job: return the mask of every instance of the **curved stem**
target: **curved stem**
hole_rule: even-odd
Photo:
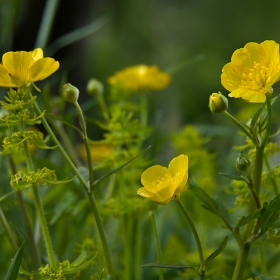
[[[229,113],[227,111],[223,112],[237,127],[238,127],[250,138],[252,142],[256,145],[256,141],[255,140],[245,125],[244,125],[235,118]]]
[[[177,203],[181,209],[183,213],[187,219],[191,228],[197,245],[200,261],[200,267],[199,271],[201,276],[201,279],[204,279],[205,269],[205,262],[204,258],[201,244],[200,239],[197,232],[195,227],[183,204],[182,204],[180,200],[176,200]]]
[[[163,260],[161,248],[159,238],[158,232],[157,225],[154,213],[153,211],[149,211],[149,214],[151,218],[152,224],[154,235],[156,242],[156,246],[158,261],[161,264],[163,264]],[[164,280],[164,276],[163,269],[159,268],[159,278],[160,280]]]

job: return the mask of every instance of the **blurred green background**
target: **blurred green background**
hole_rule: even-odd
[[[173,83],[165,90],[154,94],[152,105],[152,111],[159,114],[162,123],[167,127],[175,127],[182,124],[191,123],[210,123],[219,121],[220,117],[216,115],[211,115],[208,109],[208,97],[212,92],[221,91],[226,95],[227,91],[220,85],[220,76],[222,67],[229,61],[234,50],[243,47],[247,42],[254,41],[259,43],[267,39],[271,39],[280,42],[279,26],[280,26],[279,1],[240,0],[234,1],[210,0],[143,0],[139,1],[119,0],[90,1],[86,0],[70,0],[66,1],[52,0],[58,4],[53,26],[45,49],[48,56],[48,47],[59,38],[67,33],[99,20],[104,15],[108,18],[107,23],[101,28],[84,39],[55,51],[51,55],[61,63],[60,71],[57,75],[68,72],[68,81],[78,87],[83,93],[89,78],[96,77],[106,84],[107,78],[116,71],[128,66],[142,63],[149,64],[156,64],[163,70],[168,71],[173,69]],[[24,50],[28,51],[34,48],[46,1],[28,0],[1,0],[0,11],[0,49],[2,54],[8,51]],[[230,104],[230,110],[240,105],[239,101],[231,99]],[[80,95],[84,101],[88,98],[85,93]]]

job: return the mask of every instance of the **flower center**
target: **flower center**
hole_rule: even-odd
[[[269,77],[269,75],[270,69],[265,66],[258,63],[254,62],[254,66],[250,70],[248,74],[244,73],[242,75],[242,87],[244,87],[249,90],[259,91],[259,92],[263,93],[267,93],[269,89],[266,89],[266,83]]]
[[[170,176],[170,174],[166,173],[168,174],[166,174],[159,179],[153,182],[153,186],[154,190],[156,190],[157,191],[162,189],[173,184],[174,183],[174,179]]]

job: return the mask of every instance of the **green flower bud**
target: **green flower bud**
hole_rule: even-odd
[[[238,157],[236,161],[236,167],[238,170],[246,172],[250,170],[252,162],[251,158],[248,155],[244,154],[241,152]]]
[[[98,80],[93,78],[91,79],[90,79],[87,85],[87,92],[91,95],[102,95],[104,91],[104,87],[102,83]]]
[[[217,93],[213,93],[209,98],[209,107],[212,113],[221,113],[227,110],[228,106],[228,101],[226,97],[219,92]]]
[[[76,103],[78,99],[79,95],[79,90],[74,86],[69,83],[63,85],[63,89],[62,94],[65,101],[72,103]]]

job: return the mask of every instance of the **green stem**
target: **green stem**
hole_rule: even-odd
[[[93,190],[94,177],[93,174],[93,167],[91,154],[89,142],[87,133],[87,129],[86,124],[82,110],[78,102],[76,101],[74,104],[77,110],[78,116],[82,130],[84,135],[84,139],[83,139],[85,146],[86,150],[87,158],[89,173],[89,181],[90,181],[89,185],[91,186],[91,190]]]
[[[249,254],[250,248],[250,244],[248,243],[246,243],[242,246],[241,246],[237,261],[235,268],[234,274],[232,280],[239,280],[243,279],[243,275],[245,271],[247,264],[247,259]]]
[[[133,269],[132,262],[132,257],[131,259],[132,253],[132,235],[133,225],[132,216],[128,214],[125,214],[124,213],[122,221],[123,219],[124,239],[124,261],[125,265],[123,274],[122,278],[126,280],[128,280],[132,279],[132,267]]]
[[[34,184],[32,188],[34,196],[35,205],[37,210],[39,220],[45,243],[47,253],[51,268],[56,272],[57,270],[57,262],[56,262],[54,253],[49,233],[46,220],[44,214],[42,205],[37,188]],[[29,151],[28,146],[26,141],[23,141],[23,146],[26,158],[28,169],[30,172],[33,171],[33,168],[31,156]],[[23,130],[23,124],[22,127],[22,132]]]
[[[250,138],[252,142],[256,145],[256,142],[252,135],[250,133],[247,127],[240,122],[229,113],[227,111],[223,112],[237,127],[238,127]]]
[[[273,176],[272,178],[270,178],[273,188],[275,196],[277,196],[279,194],[279,190],[277,182]],[[272,170],[271,166],[267,157],[265,156],[264,158],[265,164],[269,172],[273,171]]]
[[[53,132],[47,121],[44,116],[43,118],[42,116],[41,120],[44,127],[48,133],[50,137],[57,147],[64,159],[77,177],[88,196],[92,210],[96,223],[101,241],[104,253],[104,256],[106,261],[109,274],[113,277],[113,268],[109,251],[108,246],[100,216],[95,199],[93,194],[90,190],[88,185],[79,171],[73,163],[66,152],[63,148]],[[39,115],[42,113],[37,103],[38,102],[34,102],[34,109],[37,115]]]
[[[26,230],[27,236],[32,254],[32,259],[34,267],[34,269],[38,269],[41,265],[40,254],[38,248],[36,245],[33,232],[31,228],[30,222],[28,216],[25,204],[23,199],[22,192],[16,192],[17,196],[21,213],[23,220],[24,225]],[[13,159],[10,155],[9,159],[9,163],[11,170],[12,174],[17,174],[17,170]]]
[[[147,93],[145,92],[143,92],[139,94],[140,98],[140,122],[143,127],[145,127],[147,126],[148,118],[148,110],[147,97]]]
[[[176,200],[177,203],[181,209],[183,213],[187,219],[191,228],[197,245],[200,261],[200,267],[199,272],[202,280],[204,279],[205,269],[205,262],[204,258],[201,244],[200,239],[197,232],[195,227],[183,204],[182,204],[180,200]]]
[[[135,280],[142,280],[142,267],[141,269],[143,250],[143,240],[142,236],[143,230],[143,225],[142,220],[140,216],[138,216],[136,220],[135,235],[136,240],[135,241],[135,267],[134,274]]]
[[[163,259],[161,249],[159,238],[158,232],[157,225],[154,213],[153,211],[149,211],[149,214],[151,218],[152,224],[154,235],[156,242],[156,246],[158,261],[161,264],[163,264]],[[159,278],[160,280],[164,280],[164,276],[163,269],[159,268]]]
[[[50,33],[54,20],[55,15],[60,1],[58,0],[48,0],[45,7],[44,12],[41,23],[39,29],[38,34],[36,39],[35,48],[39,47],[44,49],[46,47],[47,43]]]

